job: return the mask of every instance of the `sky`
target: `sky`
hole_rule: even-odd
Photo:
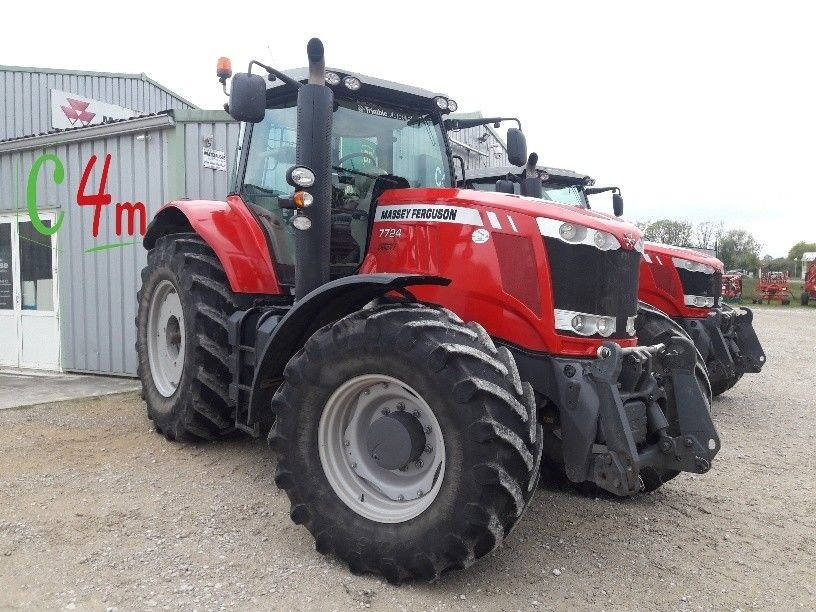
[[[816,241],[816,195],[807,188],[816,166],[816,37],[813,33],[816,6],[806,2],[600,2],[576,0],[556,2],[481,3],[412,1],[408,3],[258,2],[199,3],[194,10],[177,3],[142,2],[127,5],[89,0],[76,4],[43,0],[5,5],[0,47],[0,64],[132,73],[143,73],[203,108],[220,108],[226,100],[214,73],[218,56],[229,56],[238,72],[253,58],[282,69],[305,65],[305,44],[312,35],[323,39],[328,64],[449,94],[462,110],[521,118],[529,149],[538,152],[540,163],[590,173],[600,185],[618,185],[625,197],[625,218],[636,221],[670,218],[692,221],[724,221],[726,228],[746,228],[764,245],[760,255],[784,256],[798,240]],[[594,207],[612,209],[608,195],[595,197]]]

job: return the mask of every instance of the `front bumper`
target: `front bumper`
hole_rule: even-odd
[[[680,471],[706,473],[720,448],[720,439],[710,415],[708,392],[698,382],[695,371],[697,353],[693,343],[677,336],[665,344],[624,348],[607,341],[600,350],[597,360],[546,356],[547,367],[542,368],[542,361],[524,353],[515,355],[523,379],[530,380],[536,390],[557,404],[563,460],[567,477],[574,482],[591,482],[619,496],[635,495],[644,487],[639,474],[646,468],[666,473]]]

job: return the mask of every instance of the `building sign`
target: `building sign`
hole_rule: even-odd
[[[65,129],[105,123],[115,120],[130,118],[136,116],[138,112],[130,109],[51,88],[50,92],[51,108],[51,127],[55,129]]]
[[[216,150],[211,148],[203,147],[203,167],[226,172],[227,168],[226,153],[223,151]]]
[[[0,310],[10,310],[14,308],[13,297],[13,283],[11,261],[11,225],[8,223],[0,224]]]

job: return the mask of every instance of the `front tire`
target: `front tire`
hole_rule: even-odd
[[[142,286],[138,293],[137,332],[138,374],[142,384],[142,395],[147,405],[148,415],[157,430],[171,440],[215,439],[233,433],[233,418],[228,395],[230,375],[228,355],[227,317],[238,308],[237,299],[231,291],[223,268],[214,253],[200,237],[194,234],[177,234],[160,237],[148,254],[148,264],[142,271]]]
[[[433,581],[447,570],[466,567],[499,546],[521,517],[534,492],[541,458],[542,428],[537,424],[532,387],[520,380],[513,356],[504,348],[497,349],[484,329],[474,323],[465,324],[448,310],[414,304],[398,304],[357,312],[316,332],[286,367],[284,381],[272,400],[276,418],[269,443],[279,454],[276,482],[290,496],[292,521],[304,525],[314,536],[319,553],[335,553],[357,573],[379,573],[395,584],[413,578]],[[372,446],[371,437],[379,422],[395,417],[397,410],[409,430],[413,418],[419,423],[417,449],[404,466],[384,465]],[[360,442],[368,434],[368,448]]]

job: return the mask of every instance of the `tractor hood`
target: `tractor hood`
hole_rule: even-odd
[[[713,267],[716,271],[720,273],[724,272],[724,266],[723,262],[716,258],[692,249],[647,241],[644,247],[646,255],[655,255],[680,258],[697,263],[706,264]]]
[[[508,194],[451,188],[412,188],[388,190],[378,199],[378,204],[382,206],[421,204],[454,206],[465,208],[482,208],[488,216],[493,212],[513,213],[534,218],[544,218],[582,226],[612,234],[625,250],[642,250],[642,233],[636,226],[605,214],[573,206],[540,199]]]

